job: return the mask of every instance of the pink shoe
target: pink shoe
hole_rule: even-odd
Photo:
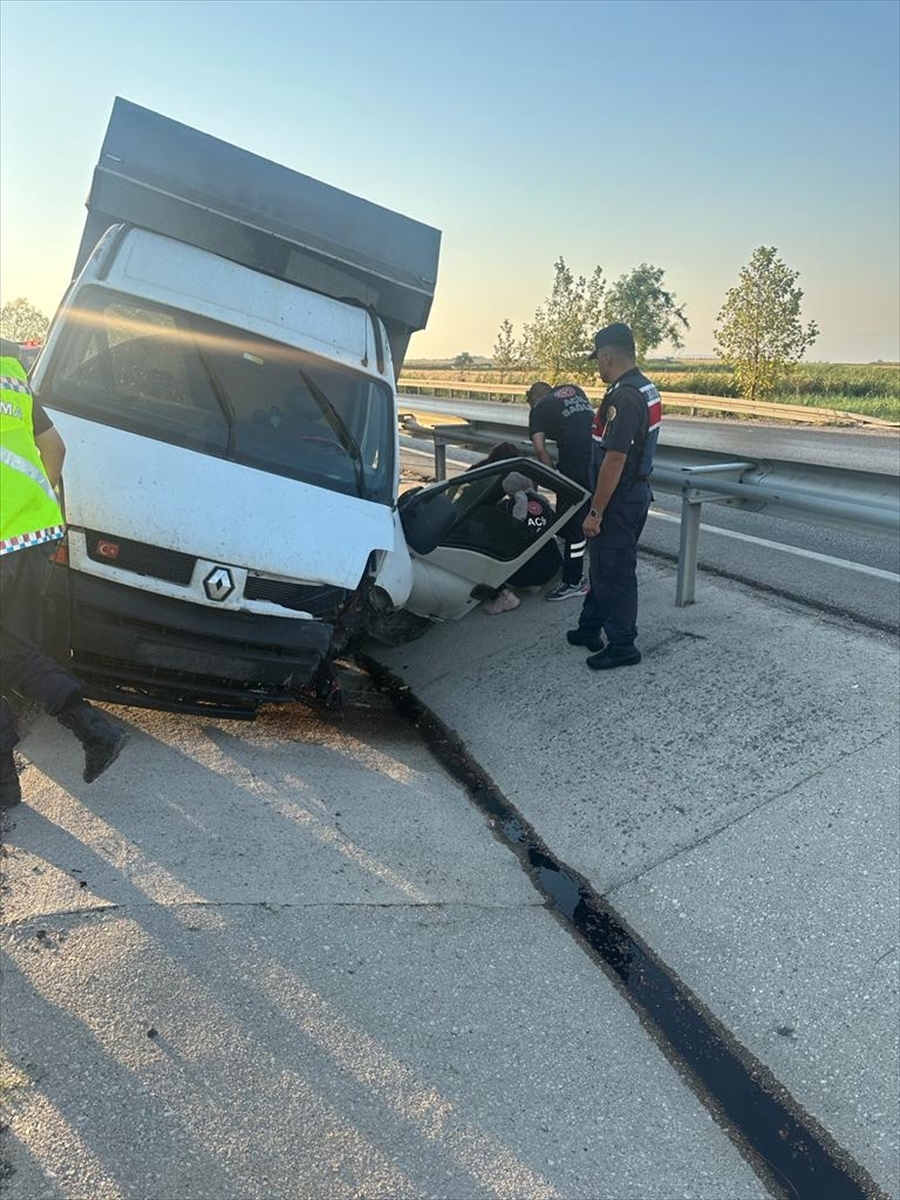
[[[515,610],[521,603],[520,599],[515,593],[505,587],[497,597],[490,601],[485,602],[482,607],[486,615],[496,615]]]

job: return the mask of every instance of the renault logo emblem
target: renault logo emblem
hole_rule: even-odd
[[[206,577],[203,582],[205,591],[210,600],[220,602],[225,600],[234,590],[234,582],[230,570],[224,567],[218,566],[213,569]]]

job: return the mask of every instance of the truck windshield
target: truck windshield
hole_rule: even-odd
[[[390,504],[393,487],[394,418],[390,387],[332,361],[196,315],[96,289],[86,289],[66,318],[66,324],[40,399],[51,407],[204,453],[337,491]]]

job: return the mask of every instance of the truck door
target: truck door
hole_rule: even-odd
[[[413,566],[413,586],[405,607],[417,615],[436,620],[458,619],[497,590],[555,534],[589,495],[583,487],[536,460],[523,458],[482,466],[400,498],[400,515]],[[537,488],[555,498],[555,518],[543,528],[513,516],[504,500],[502,481],[511,472],[521,472],[534,482]]]

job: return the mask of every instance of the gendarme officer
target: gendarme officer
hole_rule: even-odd
[[[569,644],[587,647],[594,652],[586,661],[590,668],[602,670],[640,663],[641,655],[636,646],[637,591],[636,562],[637,543],[644,526],[652,497],[649,483],[661,420],[661,399],[656,386],[637,369],[635,343],[631,329],[625,323],[614,323],[595,333],[591,358],[596,360],[599,375],[608,387],[592,424],[591,501],[583,526],[589,547],[590,590],[584,601],[577,628],[566,633]]]

